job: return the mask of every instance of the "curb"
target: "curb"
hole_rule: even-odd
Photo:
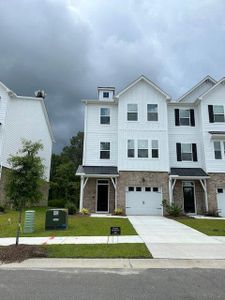
[[[209,260],[201,259],[197,260],[179,259],[181,260],[173,259],[49,259],[43,258],[41,259],[29,259],[24,261],[20,263],[16,263],[4,264],[0,265],[0,270],[11,270],[16,269],[31,270],[38,269],[36,270],[45,269],[130,269],[128,270],[137,269],[190,269],[194,268],[211,269],[225,269],[225,260]]]

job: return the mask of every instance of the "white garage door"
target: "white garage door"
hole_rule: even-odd
[[[224,216],[225,218],[225,188],[218,188],[217,191],[217,201],[219,214],[220,216]]]
[[[162,203],[162,195],[161,188],[157,187],[137,187],[130,186],[126,188],[126,214],[129,215],[162,215],[163,210],[161,205]]]

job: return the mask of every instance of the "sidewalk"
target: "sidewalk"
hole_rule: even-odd
[[[75,236],[53,237],[55,236],[49,237],[21,237],[20,240],[20,244],[35,245],[43,245],[64,244],[104,244],[125,243],[144,243],[142,239],[137,235],[129,236]],[[0,238],[0,246],[8,246],[14,244],[16,239],[15,237],[11,238]]]

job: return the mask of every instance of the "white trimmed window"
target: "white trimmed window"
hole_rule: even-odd
[[[110,108],[100,108],[100,124],[110,124]]]
[[[158,121],[158,104],[147,104],[147,120],[150,121]]]
[[[129,139],[127,142],[127,154],[128,158],[134,158],[135,156],[135,144],[134,140]]]
[[[215,159],[222,159],[222,155],[221,142],[219,141],[214,141],[214,155]]]
[[[182,109],[179,110],[180,124],[182,126],[189,126],[190,124],[190,110]]]
[[[192,144],[188,144],[184,143],[186,144],[181,144],[181,157],[182,161],[191,161],[193,160],[192,149]]]
[[[214,118],[214,122],[225,122],[224,111],[224,107],[221,105],[213,105],[213,112]]]
[[[148,158],[148,140],[138,140],[138,158]]]
[[[138,121],[138,105],[136,104],[127,104],[127,121]]]
[[[100,159],[110,159],[110,142],[100,142]]]
[[[159,151],[158,140],[153,140],[151,141],[152,151],[152,158],[158,158],[159,156]]]

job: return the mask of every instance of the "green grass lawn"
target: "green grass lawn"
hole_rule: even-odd
[[[43,246],[47,251],[48,257],[53,258],[152,258],[151,254],[145,245],[145,244],[98,244],[94,245],[53,245]]]
[[[212,219],[214,220],[204,219],[184,218],[180,217],[182,218],[176,218],[176,220],[199,231],[210,236],[225,236],[225,220],[218,220]]]
[[[45,231],[45,216],[46,208],[33,208],[36,212],[35,217],[35,232],[31,234],[23,234],[20,236],[38,236],[36,237],[45,236],[102,236],[109,235],[109,231],[111,226],[121,226],[121,235],[136,235],[136,232],[131,224],[128,219],[122,218],[97,218],[85,216],[69,216],[68,223],[68,230]],[[10,210],[3,214],[0,214],[0,237],[12,237],[16,235],[17,220],[18,218],[18,212]],[[11,222],[8,222],[10,218]]]

